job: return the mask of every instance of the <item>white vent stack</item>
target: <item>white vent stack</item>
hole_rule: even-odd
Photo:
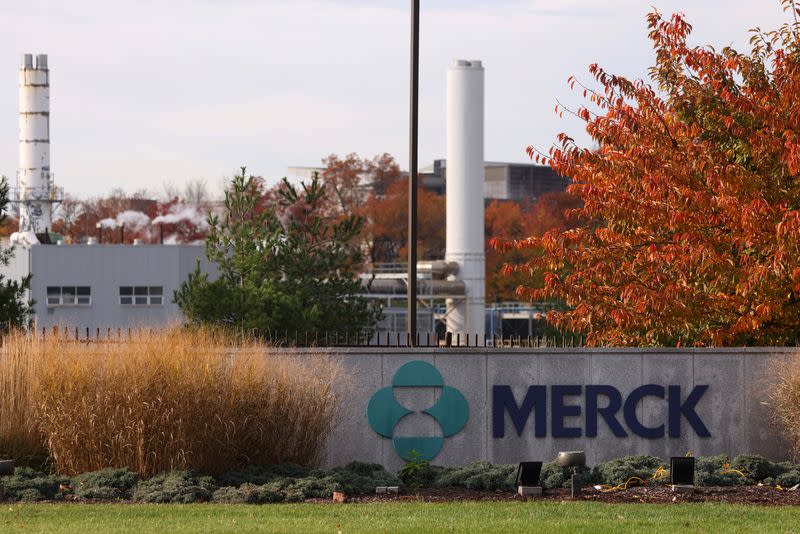
[[[454,333],[469,334],[473,340],[476,333],[481,341],[485,334],[485,260],[484,237],[484,71],[481,61],[457,60],[447,72],[447,99],[446,230],[446,261],[458,263],[458,273],[450,278],[464,281],[466,291],[465,300],[448,300],[447,330]]]
[[[17,176],[17,186],[12,199],[19,204],[19,239],[30,241],[31,234],[43,232],[51,227],[53,204],[60,201],[60,195],[54,186],[50,169],[50,120],[49,97],[49,72],[46,54],[23,54],[19,71],[19,168]]]

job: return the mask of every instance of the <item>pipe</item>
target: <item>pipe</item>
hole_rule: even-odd
[[[164,224],[162,223],[158,226],[160,226],[160,244],[163,245],[164,243]]]
[[[120,225],[120,243],[123,244],[124,244],[124,223]]]

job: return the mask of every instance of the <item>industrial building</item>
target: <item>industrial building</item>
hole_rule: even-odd
[[[38,329],[60,326],[77,327],[82,333],[88,329],[93,333],[132,327],[161,327],[183,319],[180,309],[172,302],[174,293],[199,262],[203,270],[215,274],[214,265],[207,262],[203,245],[143,245],[94,244],[90,245],[52,245],[16,246],[10,265],[2,270],[10,278],[19,279],[28,274],[32,275],[30,296],[34,300],[35,324]]]
[[[172,302],[173,294],[196,266],[215,277],[216,267],[207,261],[203,245],[167,245],[163,244],[125,244],[121,226],[119,243],[89,237],[84,245],[54,242],[51,228],[53,213],[64,194],[55,186],[50,164],[50,119],[49,96],[50,72],[46,55],[23,55],[19,73],[19,169],[11,200],[19,214],[19,229],[9,238],[15,253],[10,264],[1,271],[14,280],[32,274],[31,299],[35,300],[35,328],[44,329],[60,325],[94,333],[132,327],[160,327],[183,319],[180,309]],[[485,254],[483,236],[484,198],[521,199],[552,190],[563,190],[567,181],[556,176],[550,168],[533,165],[484,162],[484,70],[481,61],[457,60],[447,72],[447,160],[436,160],[430,171],[421,173],[420,182],[430,189],[447,192],[446,213],[447,223],[445,260],[418,262],[418,333],[450,332],[467,337],[503,332],[503,319],[506,309],[495,306],[487,313],[485,301]],[[404,301],[408,284],[406,269],[379,268],[362,276],[365,297],[381,300],[386,316],[377,329],[385,332],[404,332],[407,326]],[[519,324],[530,325],[541,310],[516,306],[507,310]],[[289,173],[307,180],[317,168],[291,168]],[[369,177],[364,177],[365,188],[370,188]]]

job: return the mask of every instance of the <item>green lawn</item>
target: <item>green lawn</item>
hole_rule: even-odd
[[[800,532],[800,507],[767,507],[706,504],[654,505],[612,505],[597,503],[518,502],[484,503],[471,502],[440,504],[425,503],[322,505],[305,504],[252,506],[246,505],[96,505],[74,504],[4,504],[0,513],[0,531],[33,533],[170,532],[281,532],[300,534],[315,532],[348,534],[355,532],[379,533],[460,532],[633,532],[671,531],[680,532]]]

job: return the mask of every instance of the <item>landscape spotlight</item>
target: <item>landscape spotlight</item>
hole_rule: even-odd
[[[516,478],[516,485],[518,489],[518,494],[522,496],[538,496],[542,494],[542,489],[540,483],[540,476],[543,463],[540,461],[532,462],[520,462],[518,466]]]
[[[681,492],[692,493],[694,489],[695,457],[672,457],[670,464],[670,473],[672,484],[672,492]]]
[[[14,474],[15,470],[14,460],[0,460],[0,477],[5,476],[10,476]],[[5,498],[4,488],[2,482],[0,482],[0,500],[4,500]]]
[[[573,471],[571,477],[571,495],[573,498],[580,495],[581,491],[581,483],[579,475],[577,473],[577,468],[582,467],[586,465],[586,457],[584,451],[561,451],[558,455],[555,461],[558,466],[565,467],[571,467]]]

